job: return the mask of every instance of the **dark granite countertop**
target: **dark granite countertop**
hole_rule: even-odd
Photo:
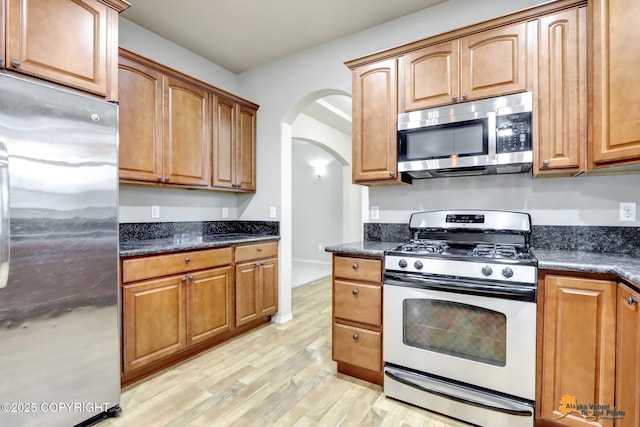
[[[324,247],[326,252],[338,253],[359,256],[357,255],[372,256],[383,256],[385,251],[395,248],[405,242],[401,242],[361,241],[359,242],[355,242]]]
[[[534,248],[533,251],[538,260],[538,269],[599,273],[614,274],[625,280],[632,282],[637,285],[640,285],[640,258],[629,255],[608,254],[580,251],[539,249]]]
[[[184,234],[171,237],[155,238],[135,240],[134,239],[126,240],[120,242],[120,257],[123,258],[135,256],[158,254],[181,251],[205,249],[219,247],[265,241],[280,240],[280,236],[270,235],[242,234],[218,234],[200,235]]]
[[[566,250],[554,250],[533,248],[533,251],[538,260],[538,268],[547,270],[568,271],[595,273],[614,274],[625,280],[640,286],[640,258],[631,255],[605,254],[593,252]],[[399,246],[403,242],[377,241],[362,241],[337,245],[327,246],[324,251],[349,255],[383,256],[385,251]]]

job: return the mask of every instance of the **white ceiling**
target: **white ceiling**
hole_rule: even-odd
[[[123,17],[193,52],[234,73],[239,73],[313,47],[435,5],[447,0],[254,0],[187,0],[179,2],[172,0],[128,0],[133,5],[122,13]],[[351,98],[344,96],[332,96],[311,104],[305,108],[304,113],[345,133],[351,134]],[[335,113],[336,109],[346,114],[347,118]]]

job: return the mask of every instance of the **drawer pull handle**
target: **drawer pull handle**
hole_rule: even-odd
[[[358,295],[358,289],[353,289],[352,292],[353,295]]]
[[[635,299],[630,296],[627,299],[628,304],[631,305],[639,303],[637,302],[639,301]]]
[[[257,250],[258,252],[262,252],[263,249],[260,247],[258,247]]]
[[[190,257],[186,257],[185,260],[186,263],[190,263],[191,260]]]
[[[357,341],[359,339],[359,335],[356,333],[354,334],[353,334],[352,338]]]
[[[352,266],[353,269],[356,270],[358,269],[358,264],[356,263],[355,262]]]

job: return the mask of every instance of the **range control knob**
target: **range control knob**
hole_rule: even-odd
[[[502,275],[507,279],[512,277],[514,273],[512,269],[509,267],[505,267],[502,271]]]
[[[488,276],[492,275],[493,272],[491,267],[487,265],[483,267],[482,267],[481,271],[484,276]]]
[[[415,261],[414,266],[415,268],[419,270],[423,268],[423,263],[420,261]]]
[[[405,259],[401,259],[398,263],[399,267],[404,268],[408,266],[406,265],[408,265],[406,260]]]

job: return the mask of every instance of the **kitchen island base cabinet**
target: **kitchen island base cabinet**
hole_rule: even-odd
[[[382,385],[383,380],[382,373],[383,361],[382,348],[382,259],[337,255],[333,255],[333,290],[332,357],[337,363],[337,372]]]

